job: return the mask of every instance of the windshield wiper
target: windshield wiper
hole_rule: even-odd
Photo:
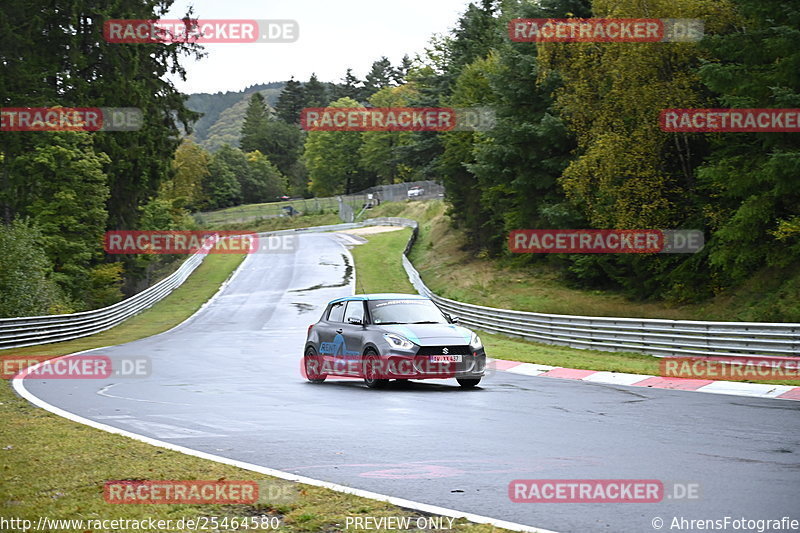
[[[433,321],[420,321],[416,322],[412,322],[411,324],[442,324],[445,322]]]

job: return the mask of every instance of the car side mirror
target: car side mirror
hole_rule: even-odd
[[[354,325],[363,325],[363,320],[358,318],[353,317],[349,317],[351,318],[348,318],[348,323]]]

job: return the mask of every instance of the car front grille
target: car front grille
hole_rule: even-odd
[[[467,345],[445,345],[441,346],[422,346],[417,353],[418,356],[443,355],[471,355],[470,347]],[[444,351],[445,347],[448,351]]]

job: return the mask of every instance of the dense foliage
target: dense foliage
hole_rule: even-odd
[[[201,47],[189,44],[110,45],[101,38],[104,18],[159,18],[173,0],[116,0],[101,7],[85,0],[72,1],[70,10],[60,10],[41,0],[27,0],[5,4],[0,12],[0,105],[7,107],[54,106],[78,107],[101,106],[138,107],[144,111],[145,126],[135,132],[3,132],[0,138],[0,315],[46,313],[107,305],[150,281],[154,258],[104,257],[101,236],[107,229],[168,229],[192,227],[190,212],[275,200],[281,196],[349,194],[378,184],[430,179],[445,183],[452,222],[463,230],[471,250],[521,268],[553,268],[568,282],[582,287],[621,290],[633,297],[690,301],[703,299],[762,275],[796,274],[800,264],[800,136],[793,133],[664,133],[657,119],[662,108],[800,108],[800,4],[779,0],[483,0],[469,4],[448,33],[433,36],[425,53],[394,65],[384,56],[373,62],[362,81],[348,67],[336,84],[311,78],[251,86],[239,92],[182,96],[163,76],[170,71],[182,75],[181,56],[202,56]],[[522,228],[648,228],[704,230],[707,246],[694,255],[512,255],[506,248],[508,231]],[[705,39],[687,43],[526,43],[509,40],[508,23],[512,18],[587,17],[698,18],[705,22]],[[496,125],[487,131],[417,132],[303,131],[299,123],[303,107],[488,107],[495,111]],[[19,274],[29,264],[27,280]]]

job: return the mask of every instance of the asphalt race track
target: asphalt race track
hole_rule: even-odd
[[[388,495],[561,532],[656,532],[651,523],[656,516],[664,519],[666,532],[674,516],[690,519],[778,519],[787,516],[800,520],[800,402],[630,387],[495,373],[474,390],[462,391],[454,380],[393,384],[387,390],[369,390],[356,380],[308,384],[300,374],[300,358],[307,327],[317,320],[327,300],[353,293],[352,258],[334,234],[303,234],[294,253],[250,255],[219,296],[187,322],[161,335],[93,352],[113,357],[149,356],[153,371],[147,378],[26,381],[25,388],[43,401],[85,418],[164,441],[229,458]],[[515,479],[649,479],[701,485],[699,500],[665,498],[661,503],[511,503],[508,494],[509,482]]]

